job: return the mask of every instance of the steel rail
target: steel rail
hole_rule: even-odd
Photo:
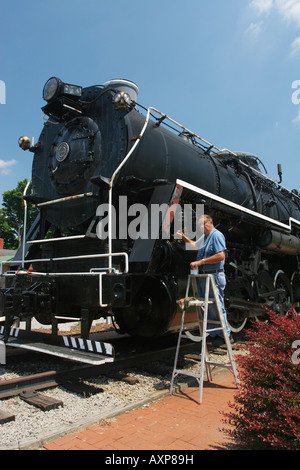
[[[52,388],[62,385],[72,378],[86,378],[98,375],[104,375],[118,371],[123,371],[129,368],[140,366],[144,364],[149,364],[157,359],[162,360],[162,354],[173,354],[172,360],[174,356],[176,348],[176,344],[169,346],[161,346],[157,349],[134,353],[120,357],[116,357],[114,362],[101,365],[80,365],[57,371],[52,370],[36,374],[29,375],[6,380],[0,380],[0,399],[8,398],[19,395],[26,391],[34,391]],[[197,346],[195,343],[182,344],[181,354],[184,350],[193,351]]]

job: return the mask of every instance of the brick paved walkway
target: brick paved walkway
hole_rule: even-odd
[[[110,420],[89,427],[82,431],[62,437],[45,445],[43,449],[50,450],[164,450],[213,450],[226,449],[226,444],[230,443],[229,437],[219,429],[225,426],[222,422],[223,417],[220,412],[229,410],[228,402],[232,402],[236,389],[234,377],[230,371],[221,368],[214,378],[214,383],[204,381],[203,400],[201,406],[197,403],[199,391],[198,387],[190,387],[181,391],[175,391],[174,395],[168,396],[141,408],[133,410]]]

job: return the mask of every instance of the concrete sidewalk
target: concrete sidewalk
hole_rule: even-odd
[[[232,402],[237,389],[235,383],[234,377],[231,372],[225,369],[220,369],[211,383],[204,381],[202,404],[198,405],[199,387],[187,387],[182,391],[175,391],[173,395],[169,395],[149,405],[131,411],[114,418],[89,427],[82,431],[65,436],[46,444],[43,448],[47,450],[105,450],[109,451],[122,450],[162,450],[166,451],[177,450],[226,450],[231,441],[229,437],[219,429],[224,427],[222,412],[230,410],[227,402]]]

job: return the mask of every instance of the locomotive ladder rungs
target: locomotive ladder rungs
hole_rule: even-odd
[[[199,385],[199,405],[202,401],[204,370],[205,367],[208,380],[212,381],[211,367],[223,367],[227,368],[233,373],[237,387],[239,387],[240,383],[234,358],[220,302],[218,293],[213,275],[209,274],[202,274],[198,275],[189,275],[186,290],[186,297],[179,302],[182,311],[182,316],[176,351],[174,364],[170,388],[170,395],[172,394],[174,381],[175,377],[179,374],[194,377],[197,381]],[[178,356],[182,337],[198,342],[202,341],[201,350],[201,356],[200,369],[199,373],[195,373],[177,369]],[[206,342],[206,338],[212,331],[222,330],[230,362],[226,364],[210,361]],[[195,305],[197,313],[200,336],[196,336],[184,330],[184,325],[186,309]],[[219,321],[208,320],[210,324],[219,325],[213,328],[207,328],[208,316],[208,305],[215,302],[218,311]],[[205,278],[205,298],[200,298],[198,294],[198,278]],[[191,284],[192,285],[194,297],[188,297]],[[209,299],[210,286],[213,293],[213,297]]]

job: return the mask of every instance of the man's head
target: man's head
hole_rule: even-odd
[[[201,230],[205,235],[206,236],[214,229],[213,220],[211,216],[207,214],[203,214],[205,215],[201,216],[198,222]]]

